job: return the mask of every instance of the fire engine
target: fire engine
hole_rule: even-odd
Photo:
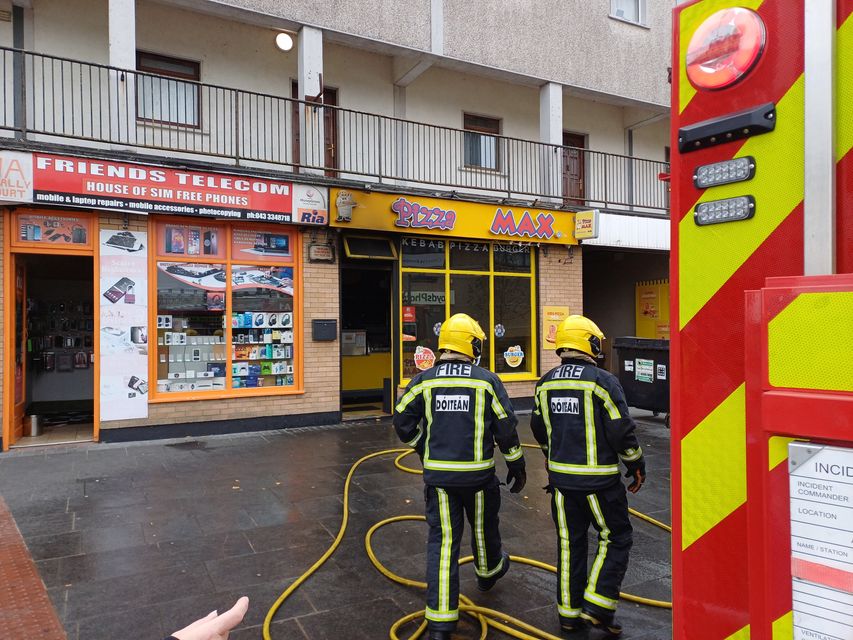
[[[673,636],[681,640],[772,640],[787,639],[850,640],[853,636],[853,374],[853,16],[853,0],[695,0],[674,8],[672,95],[672,241],[671,266],[672,372]]]

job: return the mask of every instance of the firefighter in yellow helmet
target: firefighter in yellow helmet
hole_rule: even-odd
[[[624,463],[633,482],[627,489],[633,493],[639,491],[645,479],[645,464],[622,388],[615,376],[596,366],[605,336],[595,323],[582,315],[571,315],[560,324],[556,333],[556,351],[563,362],[542,377],[535,387],[535,408],[531,420],[531,428],[546,457],[552,501],[552,514],[559,540],[559,569],[557,607],[562,630],[568,632],[579,630],[590,624],[603,630],[611,637],[618,637],[622,630],[615,614],[621,584],[627,568],[632,539],[625,488],[620,480],[619,461]],[[587,534],[590,524],[598,531],[599,544],[591,570],[587,571]]]
[[[494,448],[496,443],[504,457],[509,470],[507,481],[513,494],[521,491],[526,481],[525,464],[516,430],[517,420],[506,391],[497,375],[477,365],[486,336],[476,321],[466,314],[455,314],[442,324],[438,341],[439,358],[434,367],[413,377],[396,407],[393,423],[400,440],[415,448],[424,466],[426,517],[429,527],[427,550],[427,598],[426,615],[430,640],[449,640],[457,624],[459,586],[458,561],[465,514],[472,529],[472,545],[478,589],[488,591],[509,570],[509,555],[503,551],[498,524],[498,515],[501,499],[498,479],[495,474]]]

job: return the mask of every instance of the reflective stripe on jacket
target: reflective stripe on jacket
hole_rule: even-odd
[[[535,390],[535,407],[531,420],[532,431],[547,457],[550,483],[555,486],[571,490],[598,490],[614,484],[619,478],[619,459],[629,466],[642,458],[642,452],[634,432],[635,424],[629,413],[623,390],[615,376],[581,359],[565,359],[562,364],[549,371],[537,384]]]
[[[478,486],[490,480],[494,473],[494,444],[496,443],[509,463],[523,458],[516,429],[517,421],[513,408],[503,384],[494,373],[472,364],[456,360],[440,360],[434,367],[415,376],[410,382],[395,408],[394,427],[401,440],[418,451],[423,460],[425,484],[437,486]]]

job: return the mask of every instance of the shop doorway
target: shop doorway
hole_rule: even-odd
[[[393,376],[392,297],[395,262],[365,259],[351,260],[343,259],[341,269],[341,313],[342,335],[341,349],[342,393],[341,403],[344,420],[356,420],[386,416],[391,414],[391,393]]]
[[[12,311],[13,371],[10,446],[19,447],[94,440],[94,385],[95,379],[93,258],[89,256],[30,254],[12,254],[14,278],[14,307]]]

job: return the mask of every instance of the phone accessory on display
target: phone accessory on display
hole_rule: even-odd
[[[72,229],[71,242],[75,244],[85,244],[87,240],[87,234],[85,228],[78,225]]]
[[[132,375],[129,380],[128,385],[129,388],[142,394],[146,394],[148,389],[147,382],[137,377]]]
[[[57,363],[56,370],[60,372],[69,372],[73,370],[73,359],[71,353],[62,353],[57,356]]]
[[[197,228],[190,228],[188,232],[187,255],[199,255],[200,245],[200,230]]]
[[[217,231],[205,231],[203,235],[203,253],[206,255],[214,255],[218,254]]]
[[[144,246],[136,236],[131,231],[119,231],[104,242],[104,245],[115,248],[124,250],[128,252],[134,252],[142,250]],[[84,236],[85,238],[85,230],[83,230]]]
[[[110,302],[115,303],[119,301],[123,297],[124,297],[129,288],[134,286],[135,282],[126,277],[123,277],[113,285],[103,294]]]

